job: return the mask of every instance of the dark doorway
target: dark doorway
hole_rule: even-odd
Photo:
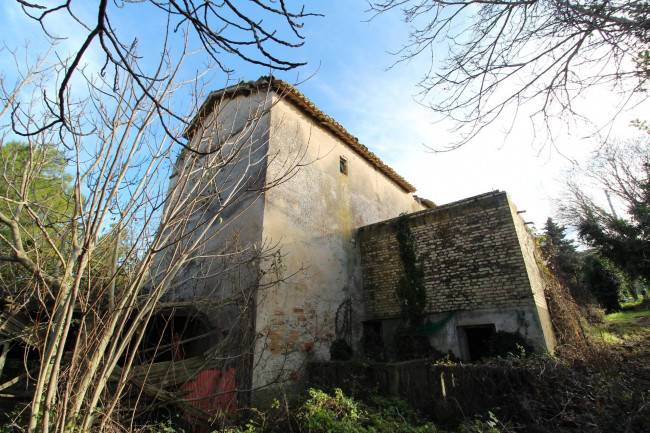
[[[152,316],[145,334],[145,347],[143,353],[153,356],[153,362],[176,361],[201,355],[210,346],[210,338],[212,334],[198,313],[191,316],[171,313],[160,313]]]
[[[363,344],[366,357],[374,361],[383,361],[384,359],[382,323],[381,321],[367,321],[363,323]]]
[[[463,327],[466,336],[470,359],[471,362],[477,361],[485,356],[487,356],[489,352],[489,340],[496,332],[494,324],[490,324],[488,325],[480,325]]]

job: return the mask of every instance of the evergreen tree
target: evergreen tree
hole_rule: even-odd
[[[624,284],[624,280],[619,270],[606,258],[598,254],[590,254],[585,259],[583,265],[583,276],[584,282],[601,306],[609,313],[621,310],[618,300],[619,296]]]
[[[605,191],[611,191],[626,207],[627,215],[620,216],[613,211],[609,212],[595,205],[593,201],[583,200],[582,210],[579,214],[579,236],[588,245],[599,250],[601,255],[609,260],[624,272],[631,281],[641,278],[650,282],[650,140],[644,139],[619,147],[611,146],[593,160]]]
[[[567,183],[568,190],[567,197],[560,210],[564,218],[575,226],[581,241],[588,246],[599,251],[600,255],[606,258],[626,274],[628,281],[643,279],[650,282],[650,139],[647,135],[622,143],[604,143],[601,149],[595,154],[584,168],[576,171]],[[638,123],[637,128],[650,135],[648,127],[643,123]],[[600,195],[603,191],[607,194],[607,201]]]
[[[625,272],[631,279],[642,278],[650,282],[650,229],[648,225],[650,218],[650,189],[646,181],[643,187],[643,195],[629,205],[630,221],[611,216],[609,218],[599,217],[594,213],[588,215],[580,221],[579,230],[580,237],[591,246],[598,248],[602,255],[610,260]]]
[[[541,250],[549,268],[555,277],[564,285],[568,287],[576,298],[584,298],[584,291],[581,286],[580,279],[580,259],[572,240],[566,238],[566,227],[556,224],[550,216],[546,222],[544,228],[544,238],[541,246]]]
[[[64,155],[51,145],[32,145],[16,142],[0,143],[0,168],[2,172],[0,179],[0,214],[14,217],[18,220],[27,256],[33,261],[47,264],[45,272],[56,273],[57,259],[51,244],[55,238],[65,247],[66,241],[65,232],[74,212],[74,204],[72,200],[72,177],[65,173],[66,163]],[[9,260],[0,262],[0,285],[12,295],[21,291],[33,281],[34,274]],[[12,257],[11,232],[7,225],[1,224],[0,229],[0,257]]]

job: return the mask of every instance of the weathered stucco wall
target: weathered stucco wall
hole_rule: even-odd
[[[165,212],[176,212],[168,225],[169,245],[159,257],[155,268],[163,275],[172,263],[177,263],[179,255],[191,251],[190,258],[173,281],[163,300],[215,300],[227,298],[247,287],[251,287],[257,279],[257,265],[246,258],[252,257],[250,245],[261,243],[264,205],[262,189],[264,185],[270,123],[270,102],[263,93],[249,97],[241,96],[220,101],[193,136],[191,146],[209,154],[201,155],[185,150],[176,162],[176,171],[171,178]],[[237,263],[244,263],[248,270],[236,269]]]
[[[346,298],[352,298],[354,330],[351,343],[356,345],[361,335],[361,320],[364,314],[361,292],[360,256],[353,231],[358,227],[422,208],[411,195],[381,173],[371,164],[290,102],[278,98],[271,112],[271,130],[267,184],[298,162],[300,166],[289,180],[270,189],[265,196],[263,242],[281,245],[281,265],[273,264],[274,271],[267,276],[267,281],[279,277],[288,279],[280,284],[260,290],[255,329],[262,336],[257,347],[254,386],[261,386],[277,378],[299,378],[306,357],[327,360],[331,343],[335,337],[334,321],[337,309]],[[341,156],[347,161],[347,175],[340,172]]]
[[[556,341],[548,308],[545,296],[545,286],[544,277],[538,263],[540,258],[536,252],[536,243],[534,237],[526,226],[524,220],[517,210],[511,200],[510,207],[512,216],[518,236],[532,291],[533,291],[537,316],[541,326],[548,350],[553,353],[556,345]]]
[[[176,163],[176,172],[170,180],[165,212],[170,216],[170,222],[163,235],[168,237],[167,245],[156,259],[152,279],[160,285],[168,271],[183,262],[179,258],[184,256],[188,258],[171,281],[162,301],[173,303],[185,301],[181,308],[174,309],[181,340],[193,338],[183,343],[183,353],[201,356],[211,352],[218,355],[210,360],[210,367],[226,371],[234,367],[237,388],[249,389],[252,376],[252,361],[248,355],[254,348],[254,315],[252,311],[259,278],[259,256],[265,253],[262,247],[262,230],[264,206],[263,192],[266,173],[270,119],[270,101],[264,93],[215,101],[215,107],[194,132],[192,147],[208,154],[202,155],[185,150]],[[210,330],[198,340],[193,333],[202,333],[201,329]],[[181,320],[186,320],[187,326],[180,326]]]
[[[524,256],[521,248],[530,248],[532,239],[506,194],[494,192],[418,213],[409,216],[409,225],[415,237],[418,257],[423,258],[428,304],[427,312],[433,322],[444,319],[446,312],[455,312],[442,330],[431,336],[431,340],[441,351],[451,350],[458,356],[463,355],[462,343],[459,339],[459,327],[492,324],[499,330],[522,332],[534,345],[546,347],[542,325],[538,317],[537,306],[545,302],[533,272],[534,260],[530,254]],[[398,250],[394,220],[360,228],[358,234],[362,259],[364,303],[367,320],[395,319],[384,331],[384,339],[390,339],[390,327],[396,326],[400,311],[395,296],[395,290],[403,270]]]

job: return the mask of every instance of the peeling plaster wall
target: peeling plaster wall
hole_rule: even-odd
[[[334,320],[338,306],[349,296],[352,300],[354,329],[351,343],[356,346],[361,336],[361,320],[364,315],[361,288],[360,254],[356,245],[355,229],[364,225],[394,217],[403,212],[414,212],[423,208],[406,192],[301,110],[285,100],[275,99],[271,114],[271,129],[267,183],[297,163],[302,165],[291,178],[266,192],[264,207],[263,242],[281,245],[281,264],[267,262],[268,280],[279,277],[287,279],[283,283],[260,290],[255,330],[262,336],[257,347],[253,386],[261,386],[280,377],[284,379],[299,379],[306,359],[328,360],[330,343],[335,339]],[[340,157],[347,159],[348,175],[339,171]]]
[[[170,244],[158,258],[155,268],[161,276],[176,262],[183,247],[200,239],[205,242],[181,269],[163,298],[162,302],[193,301],[193,307],[178,313],[196,321],[199,315],[211,331],[210,337],[187,344],[197,345],[192,350],[202,354],[219,343],[222,359],[227,354],[250,353],[253,336],[254,314],[245,309],[243,299],[248,298],[253,301],[258,282],[259,266],[255,259],[262,247],[262,230],[264,206],[263,188],[266,175],[269,130],[270,126],[270,100],[265,93],[220,101],[194,134],[192,145],[210,155],[202,156],[185,151],[176,161],[176,173],[170,180],[168,204],[176,200],[188,200],[186,205],[180,206],[180,212]],[[223,361],[223,369],[235,367],[238,387],[249,388],[252,374],[250,360],[244,356]],[[202,164],[210,164],[216,175],[209,189],[196,186],[206,181]],[[196,202],[197,195],[201,195],[202,191],[213,197],[219,192],[220,200],[207,200],[205,205]],[[239,303],[225,306],[214,306],[218,302],[231,300],[236,297]],[[205,234],[200,237],[197,233],[205,229]],[[183,220],[189,217],[186,225]]]
[[[170,181],[168,204],[175,200],[198,195],[197,183],[205,182],[200,176],[205,173],[200,166],[209,158],[219,158],[227,160],[215,166],[216,175],[212,188],[219,192],[220,200],[212,200],[207,208],[189,201],[187,207],[180,206],[180,213],[177,222],[179,232],[175,236],[192,234],[179,244],[183,246],[194,242],[199,238],[205,242],[196,254],[199,258],[191,260],[176,279],[166,296],[165,300],[193,300],[226,298],[244,286],[250,286],[256,278],[250,279],[249,275],[256,276],[257,272],[251,269],[246,272],[229,272],[236,262],[244,261],[251,244],[261,245],[264,198],[261,190],[265,180],[270,119],[268,112],[270,104],[265,94],[257,94],[252,97],[240,96],[231,100],[222,101],[203,123],[194,136],[191,144],[204,152],[214,152],[207,156],[198,156],[186,150],[179,157],[176,163],[177,171]],[[177,253],[173,245],[167,249],[165,264],[171,263]],[[216,216],[220,218],[209,225],[203,234],[205,224]],[[222,257],[227,253],[237,253],[229,257]],[[189,218],[188,224],[183,224],[184,218]]]
[[[458,356],[464,355],[459,330],[464,326],[494,324],[496,329],[511,332],[518,331],[525,335],[534,346],[552,349],[555,344],[551,334],[547,334],[544,324],[548,316],[541,283],[533,254],[534,241],[507,195],[497,192],[471,198],[409,216],[409,223],[416,240],[417,255],[424,260],[425,284],[429,305],[426,311],[432,322],[438,322],[453,312],[452,318],[430,338],[440,351],[450,350]],[[390,220],[378,224],[362,227],[359,232],[363,274],[363,286],[366,320],[383,320],[385,348],[390,346],[393,331],[399,321],[400,310],[395,297],[395,291],[400,277],[403,273],[394,226]]]

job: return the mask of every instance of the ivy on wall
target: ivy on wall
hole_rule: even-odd
[[[426,290],[424,284],[424,265],[422,259],[417,258],[415,239],[409,224],[409,218],[407,214],[402,214],[394,221],[396,236],[398,243],[399,255],[403,265],[403,275],[400,277],[396,291],[396,296],[404,319],[413,328],[421,324],[423,311],[426,307],[427,301]]]

